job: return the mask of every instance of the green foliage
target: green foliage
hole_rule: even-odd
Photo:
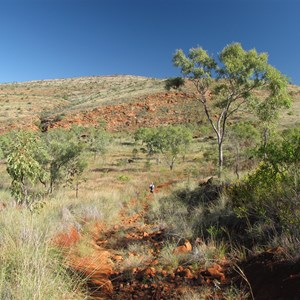
[[[283,139],[270,142],[266,148],[260,149],[259,154],[263,159],[256,171],[251,174],[240,184],[233,189],[232,192],[235,210],[242,217],[254,217],[259,218],[278,227],[292,232],[300,230],[300,205],[299,200],[300,191],[299,186],[300,174],[299,170],[300,164],[300,129],[286,131]]]
[[[251,123],[247,122],[240,122],[233,124],[230,128],[230,132],[232,139],[231,141],[234,143],[237,143],[241,145],[245,145],[245,147],[248,147],[254,144],[259,138],[259,133],[257,130]]]
[[[78,140],[84,144],[84,148],[89,152],[91,152],[94,156],[95,159],[98,154],[105,154],[106,151],[111,139],[108,133],[99,125],[99,127],[93,127],[73,126],[71,128],[71,133],[75,135]]]
[[[38,135],[33,132],[20,131],[18,132],[13,132],[1,138],[1,148],[7,162],[7,171],[12,180],[11,187],[12,196],[14,196],[19,203],[29,205],[32,200],[29,188],[39,180],[43,182],[47,176],[46,172],[41,162],[48,156]]]
[[[146,149],[147,155],[151,156],[156,153],[158,152],[157,147],[157,138],[156,140],[157,133],[157,129],[153,128],[139,128],[135,133],[134,138],[136,142],[141,141],[146,147]]]
[[[201,48],[191,48],[187,57],[182,50],[177,50],[173,58],[173,62],[176,67],[180,67],[182,74],[189,77],[193,79],[203,79],[202,81],[206,86],[210,84],[211,79],[213,76],[212,72],[216,67],[217,65],[214,59],[210,57],[204,49],[200,47]]]
[[[239,171],[244,168],[242,167],[249,168],[250,163],[249,156],[252,156],[256,146],[258,145],[260,135],[258,130],[249,122],[240,122],[236,123],[229,127],[228,136],[230,143],[228,146],[233,161],[229,162],[234,165],[235,172],[239,180]]]
[[[61,182],[67,184],[71,184],[75,181],[78,190],[79,179],[87,165],[84,156],[85,143],[80,139],[79,128],[68,131],[61,129],[52,130],[41,135],[31,132],[22,131],[18,132],[13,132],[7,135],[1,137],[0,146],[2,154],[7,159],[7,170],[12,179],[11,190],[14,197],[21,203],[26,203],[27,205],[33,201],[30,188],[34,186],[38,181],[46,188],[49,180],[49,186],[48,191],[52,192],[55,185]]]
[[[166,127],[152,128],[143,128],[136,131],[135,136],[135,141],[141,140],[146,146],[148,155],[152,155],[156,153],[161,153],[165,159],[168,165],[171,170],[173,169],[175,161],[180,154],[184,155],[188,151],[188,147],[192,140],[192,135],[191,131],[187,128],[182,126],[164,126]]]
[[[97,154],[102,154],[102,155],[106,153],[107,147],[109,144],[111,139],[109,135],[103,128],[99,127],[100,128],[89,128],[87,135],[86,142],[87,150],[93,153],[95,158]]]
[[[68,131],[61,129],[56,129],[46,133],[43,137],[47,149],[48,155],[48,159],[43,162],[47,167],[49,174],[50,179],[49,188],[49,192],[52,192],[55,184],[62,181],[69,182],[76,176],[82,173],[86,165],[82,157],[84,148],[84,144],[76,135],[72,130]]]
[[[195,85],[206,116],[216,135],[219,154],[219,176],[221,172],[223,163],[223,150],[222,146],[227,128],[227,120],[243,106],[246,105],[262,120],[273,120],[277,114],[279,108],[290,105],[290,97],[287,91],[288,80],[277,70],[268,64],[268,57],[266,53],[259,54],[255,49],[245,51],[239,43],[233,43],[225,47],[221,52],[217,60],[210,56],[202,47],[190,49],[187,56],[182,50],[177,50],[173,57],[173,62],[175,66],[180,68],[183,75],[191,79]],[[265,96],[257,98],[255,91],[257,89],[264,89]],[[213,108],[219,111],[212,112]],[[217,121],[213,116],[217,115]]]
[[[172,88],[175,89],[180,89],[183,85],[184,87],[184,79],[180,77],[176,77],[174,78],[170,78],[165,81],[165,87],[168,91],[172,89]]]
[[[118,176],[118,180],[123,181],[121,182],[125,182],[130,181],[130,177],[126,175],[123,174]]]

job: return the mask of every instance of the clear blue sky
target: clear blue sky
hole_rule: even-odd
[[[255,48],[260,52],[268,52],[270,63],[290,78],[293,83],[300,85],[300,0],[147,0],[0,0],[0,29],[1,33],[0,56],[0,82],[6,82],[99,75],[125,74],[164,78],[179,75],[179,70],[172,66],[171,58],[176,49],[187,51],[190,47],[201,46],[216,56],[225,45],[234,42],[240,42],[245,49]]]

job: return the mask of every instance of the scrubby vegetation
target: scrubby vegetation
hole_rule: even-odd
[[[70,131],[54,130],[47,133],[17,132],[1,137],[2,156],[7,159],[7,163],[1,165],[3,177],[1,189],[2,209],[1,213],[2,265],[1,294],[14,299],[34,298],[39,299],[58,299],[63,295],[72,299],[83,299],[90,294],[95,295],[93,273],[98,274],[102,285],[109,286],[105,292],[108,296],[112,289],[107,282],[112,279],[115,296],[126,298],[131,293],[150,295],[163,284],[171,289],[162,292],[163,298],[175,297],[171,292],[173,288],[172,276],[177,277],[178,284],[189,289],[185,292],[196,299],[219,297],[226,299],[251,299],[251,275],[243,273],[243,264],[248,258],[280,247],[279,258],[296,264],[298,260],[299,232],[298,201],[298,162],[299,134],[298,128],[286,130],[281,136],[274,134],[267,147],[260,147],[260,141],[253,132],[249,138],[247,133],[252,127],[247,124],[240,128],[233,126],[229,130],[237,135],[245,130],[245,141],[236,139],[237,145],[227,144],[225,148],[228,160],[237,162],[236,151],[230,151],[239,145],[239,170],[242,175],[238,180],[236,176],[236,170],[228,164],[225,177],[220,181],[215,177],[204,178],[209,158],[205,153],[214,149],[207,135],[189,142],[189,148],[179,146],[181,157],[172,171],[166,162],[156,159],[163,154],[158,151],[145,151],[139,141],[140,137],[145,142],[146,133],[159,133],[155,130],[140,130],[134,135],[114,135],[109,139],[105,139],[96,158],[89,141],[95,129],[74,128]],[[95,255],[95,242],[111,253],[100,262]],[[156,192],[152,198],[148,193],[148,185],[152,180],[156,185]],[[115,261],[114,271],[110,270],[107,261],[109,256]],[[31,179],[30,165],[37,166],[36,177]],[[22,159],[31,164],[24,169],[18,162]],[[201,288],[196,288],[192,282],[202,279]],[[91,267],[80,271],[82,260]],[[209,172],[213,175],[218,173],[216,163]],[[102,268],[109,270],[105,278],[99,273]],[[119,288],[128,281],[132,289]],[[45,280],[50,280],[56,292],[52,291]],[[14,288],[17,282],[22,282],[26,287]],[[251,165],[242,162],[252,155]],[[39,285],[39,289],[32,289],[33,282]],[[76,199],[76,184],[80,185],[78,194]],[[55,169],[51,162],[60,162]],[[151,269],[155,274],[145,275]],[[252,148],[251,154],[245,144]],[[15,180],[21,185],[15,187]],[[21,180],[15,173],[23,176]],[[27,193],[23,194],[25,184]],[[6,176],[4,168],[9,171]]]
[[[235,77],[227,79],[253,90],[253,99],[239,92],[238,97],[245,96],[262,115],[238,112],[231,122],[225,122],[227,139],[222,140],[224,160],[222,175],[219,171],[219,155],[212,125],[205,123],[205,115],[193,109],[197,119],[185,118],[186,111],[177,111],[179,121],[170,120],[169,124],[151,124],[141,127],[137,120],[133,131],[124,129],[110,134],[103,122],[57,128],[38,126],[40,130],[16,130],[0,135],[0,226],[0,299],[255,299],[292,299],[299,291],[298,279],[300,274],[299,253],[300,239],[299,196],[300,130],[298,124],[292,125],[297,110],[292,114],[282,111],[273,100],[281,95],[275,93],[266,95],[264,90],[258,90],[251,85],[252,78]],[[230,92],[222,76],[219,82],[209,79],[218,97],[209,99],[211,107],[209,115],[213,120],[222,120],[216,111],[223,107],[219,99]],[[284,101],[293,96],[296,108],[300,100],[294,90],[288,97],[284,78],[268,67],[267,82],[275,80],[273,88],[282,83]],[[181,89],[180,95],[190,101],[191,81],[169,79],[170,89]],[[171,103],[159,111],[150,106],[139,113],[146,115],[170,110],[175,93],[171,91],[164,95]],[[246,53],[236,44],[237,54],[249,56],[263,64],[264,58],[253,52]],[[154,84],[156,88],[163,88],[162,82],[142,80],[127,84]],[[74,101],[71,90],[66,89],[64,101]],[[155,192],[150,194],[149,185],[153,181],[155,185]],[[208,63],[206,53],[201,50],[198,54]],[[84,80],[85,89],[95,89]],[[185,99],[178,107],[185,107]],[[79,107],[84,102],[76,102]],[[263,105],[269,101],[271,106]]]

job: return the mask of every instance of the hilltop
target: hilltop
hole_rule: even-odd
[[[34,81],[18,83],[0,84],[0,131],[7,131],[13,128],[25,127],[36,128],[42,119],[46,127],[69,127],[73,124],[81,124],[85,125],[103,122],[109,131],[134,130],[139,127],[152,127],[161,124],[168,124],[192,122],[203,118],[199,112],[192,84],[187,81],[185,87],[180,91],[166,91],[164,79],[149,78],[140,76],[121,75],[99,76]],[[293,107],[284,113],[281,123],[286,127],[298,122],[300,114],[300,86],[289,85],[289,90],[294,99]]]

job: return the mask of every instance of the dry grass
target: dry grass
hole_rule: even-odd
[[[85,256],[89,254],[88,237],[84,238],[84,224],[94,222],[104,222],[108,227],[119,223],[120,212],[132,198],[141,199],[148,193],[148,186],[150,179],[154,178],[158,181],[166,180],[159,176],[160,166],[154,165],[151,172],[143,167],[147,157],[140,155],[140,159],[133,163],[118,164],[118,161],[131,158],[132,146],[126,144],[124,140],[120,139],[112,145],[106,157],[97,157],[96,160],[89,158],[89,166],[84,175],[85,179],[79,187],[79,197],[75,199],[75,191],[70,187],[61,187],[50,197],[44,199],[43,204],[33,212],[23,208],[16,208],[9,192],[10,179],[6,173],[4,164],[0,164],[0,171],[2,178],[0,191],[1,202],[9,205],[0,211],[0,259],[1,263],[0,270],[0,299],[84,299],[85,297],[78,287],[79,282],[74,281],[63,267],[64,263],[62,257],[51,245],[51,239],[59,233],[67,230],[71,226],[82,232],[83,239],[76,247],[79,254]],[[134,244],[129,248],[133,251],[138,251],[140,255],[132,257],[127,257],[124,266],[144,265],[150,258],[145,249],[134,249]],[[128,181],[118,180],[122,174],[128,176]],[[166,171],[166,179],[174,175]],[[139,210],[139,200],[133,210]],[[105,168],[113,171],[105,172]]]
[[[67,79],[45,80],[18,83],[0,84],[0,124],[7,130],[12,126],[23,126],[36,123],[40,115],[46,115],[56,118],[62,119],[71,114],[89,111],[101,106],[140,101],[147,96],[165,92],[164,85],[164,80],[137,76],[118,75],[120,76],[102,76],[73,78]],[[290,85],[289,90],[294,99],[293,106],[288,110],[282,112],[282,119],[281,124],[284,128],[289,127],[298,122],[300,111],[300,88],[297,86]],[[188,120],[197,112],[197,121],[206,122],[206,118],[199,103],[196,101],[189,102],[184,100],[176,110],[179,110],[184,120]],[[194,93],[194,86],[188,81],[182,91],[191,95]],[[242,111],[235,115],[235,120],[240,120],[244,118],[254,118]]]
[[[19,83],[0,84],[0,122],[5,124],[37,120],[38,115],[46,113],[53,116],[58,115],[62,116],[67,113],[91,109],[109,103],[127,102],[136,97],[153,93],[164,91],[164,85],[163,80],[134,76],[102,76],[100,77],[86,77],[66,79],[46,80],[35,81]]]
[[[49,226],[55,226],[53,219],[47,215],[43,214],[34,216],[27,210],[11,208],[7,208],[0,212],[0,233],[1,239],[0,248],[1,254],[0,259],[1,263],[0,280],[0,298],[3,299],[69,299],[83,299],[84,295],[80,291],[78,287],[78,282],[72,280],[63,266],[63,262],[62,257],[59,252],[52,247],[48,242],[51,237]]]
[[[78,282],[74,283],[63,267],[62,257],[52,249],[49,242],[56,234],[73,226],[84,233],[83,224],[87,222],[104,222],[109,227],[120,223],[120,212],[133,198],[137,199],[135,206],[130,207],[127,212],[133,214],[141,209],[139,201],[149,195],[148,186],[152,180],[156,186],[163,185],[149,202],[148,218],[160,228],[165,228],[167,232],[177,240],[184,238],[192,240],[195,236],[195,225],[204,224],[204,208],[200,205],[194,209],[192,214],[185,205],[176,199],[164,199],[177,189],[194,189],[202,178],[213,175],[216,170],[213,164],[205,157],[204,152],[209,152],[214,144],[201,138],[194,142],[185,161],[179,160],[173,172],[163,163],[157,164],[155,157],[149,158],[139,150],[136,159],[130,163],[133,148],[138,146],[134,145],[132,137],[121,135],[111,144],[106,155],[88,159],[89,166],[83,175],[84,179],[79,188],[79,197],[75,199],[75,192],[72,187],[60,188],[49,199],[45,198],[45,204],[32,214],[26,210],[15,208],[8,189],[10,180],[5,170],[5,164],[0,164],[1,183],[0,188],[0,202],[10,205],[0,212],[0,299],[84,299],[85,295],[78,289]],[[121,102],[125,94],[133,97],[145,91],[145,85],[150,89],[161,89],[160,82],[132,77],[120,77],[92,78],[38,82],[10,85],[3,85],[0,95],[0,103],[7,103],[0,110],[5,122],[4,114],[14,120],[17,116],[15,109],[19,94],[25,93],[29,97],[34,90],[36,99],[51,99],[52,103],[44,102],[47,110],[64,109],[68,111],[89,108],[103,104],[110,99]],[[166,244],[160,255],[163,263],[175,269],[183,260],[189,260],[206,267],[213,261],[225,255],[226,246],[211,239],[195,247],[192,253],[181,257],[173,253],[176,244]],[[129,250],[139,255],[124,256],[123,268],[144,267],[150,258],[145,249],[139,248],[135,245],[130,245]],[[214,205],[208,207],[209,214],[217,216],[224,211],[227,201],[225,196]],[[292,120],[300,114],[300,100],[294,104],[292,115],[287,114],[283,119],[284,126],[290,126]],[[37,106],[30,112],[31,105],[25,103],[18,117],[30,117],[43,107]],[[208,288],[197,293],[191,293],[190,299],[207,299],[215,292]],[[84,238],[78,246],[78,251],[84,256],[89,254],[88,242]],[[243,299],[237,290],[228,290],[227,299]],[[111,79],[122,91],[108,89]],[[288,244],[296,244],[290,239],[283,239]],[[126,88],[121,86],[124,80],[128,80]],[[298,88],[295,87],[295,96],[299,97]],[[291,248],[292,255],[297,250]],[[5,102],[8,96],[11,102]],[[8,107],[12,112],[5,111]],[[64,91],[65,99],[61,96]]]

